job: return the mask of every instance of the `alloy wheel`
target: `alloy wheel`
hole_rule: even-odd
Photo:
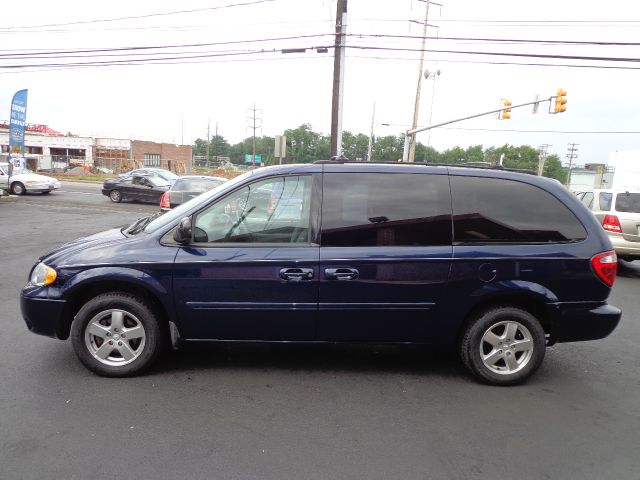
[[[138,318],[129,312],[118,309],[111,309],[100,312],[89,321],[85,329],[84,341],[88,352],[100,363],[111,366],[121,366],[129,364],[138,358],[144,349],[146,341],[146,331]]]

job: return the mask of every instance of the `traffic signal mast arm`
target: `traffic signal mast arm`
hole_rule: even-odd
[[[521,104],[515,105],[510,105],[502,108],[489,111],[437,124],[409,130],[405,132],[405,138],[403,154],[403,162],[407,162],[410,142],[413,135],[420,132],[429,130],[458,122],[505,111],[545,102],[552,102],[557,96],[551,96],[551,97]]]

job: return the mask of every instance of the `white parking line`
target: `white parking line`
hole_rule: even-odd
[[[76,191],[60,190],[56,190],[57,192],[64,193],[76,194],[87,195],[95,195],[100,196],[104,195],[102,193],[82,192]]]

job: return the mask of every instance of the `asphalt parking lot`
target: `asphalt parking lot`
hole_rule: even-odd
[[[0,327],[0,479],[172,478],[277,479],[486,479],[640,479],[640,406],[640,314],[640,265],[622,264],[610,302],[624,309],[623,324],[609,337],[601,341],[558,345],[549,349],[541,370],[526,385],[508,388],[489,387],[476,383],[461,366],[454,352],[413,347],[280,346],[194,346],[167,355],[153,371],[139,378],[107,379],[90,374],[76,359],[70,344],[30,334],[20,316],[18,295],[37,256],[59,244],[87,234],[126,223],[158,210],[156,206],[131,203],[112,204],[95,186],[64,184],[61,192],[0,200],[0,233],[2,257]]]

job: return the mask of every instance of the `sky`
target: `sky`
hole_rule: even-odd
[[[216,130],[232,144],[250,135],[251,109],[256,106],[260,134],[272,136],[305,123],[327,135],[330,131],[333,64],[333,50],[319,54],[316,47],[332,47],[337,0],[198,0],[139,2],[116,0],[105,2],[35,0],[31,2],[4,2],[0,19],[0,120],[8,119],[11,99],[16,90],[29,89],[27,121],[80,135],[146,139],[188,144]],[[502,97],[519,104],[554,95],[559,87],[568,91],[566,113],[551,115],[545,102],[535,115],[530,106],[513,110],[511,120],[499,120],[494,114],[417,134],[419,141],[442,151],[456,146],[549,145],[548,152],[565,159],[569,143],[577,144],[578,164],[606,162],[610,152],[640,149],[640,4],[626,0],[590,1],[439,0],[430,4],[424,68],[441,74],[422,82],[418,126],[444,122],[499,108]],[[419,54],[426,3],[420,0],[348,0],[343,130],[369,135],[372,122],[375,136],[398,135],[411,125],[419,67]],[[303,53],[281,53],[289,48],[306,48]]]

